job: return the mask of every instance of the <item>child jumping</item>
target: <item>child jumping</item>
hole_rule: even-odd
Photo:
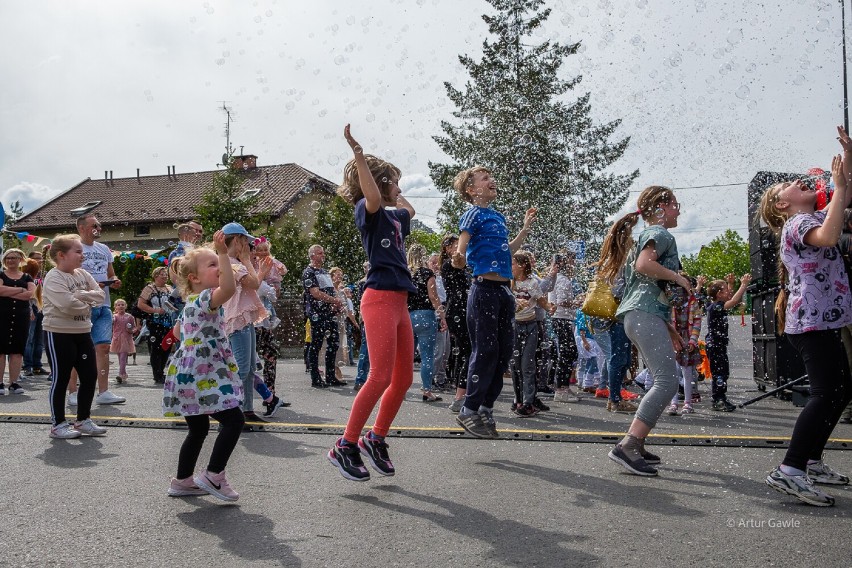
[[[712,409],[717,411],[730,412],[734,411],[737,407],[727,400],[727,383],[730,372],[728,352],[729,333],[727,311],[739,305],[751,280],[751,274],[746,274],[742,276],[738,290],[734,294],[730,284],[724,280],[716,280],[710,283],[707,289],[707,294],[711,301],[707,308],[708,330],[705,340],[706,348],[706,354],[709,360],[712,380]],[[731,274],[729,280],[734,281]]]
[[[240,496],[231,486],[225,474],[225,468],[241,434],[245,420],[239,405],[243,399],[243,384],[224,326],[222,305],[236,292],[234,272],[231,268],[224,234],[219,230],[213,236],[216,253],[206,247],[195,248],[188,252],[181,262],[178,278],[185,306],[175,327],[179,330],[180,344],[169,362],[164,387],[163,414],[168,417],[183,416],[189,430],[180,450],[176,477],[171,480],[167,494],[176,497],[210,494],[224,501],[236,501]],[[221,424],[206,470],[194,475],[196,463],[209,430],[211,416]]]
[[[134,335],[138,330],[135,319],[131,314],[127,313],[127,305],[126,301],[122,299],[118,299],[114,304],[115,312],[113,316],[113,330],[110,348],[110,353],[117,354],[119,365],[119,371],[115,381],[120,384],[127,381],[128,377],[126,368],[129,355],[136,353],[134,339]]]
[[[759,208],[760,217],[780,238],[779,273],[781,288],[776,305],[776,315],[779,326],[802,357],[810,385],[810,395],[795,424],[789,446],[782,463],[769,474],[765,481],[772,488],[815,506],[832,506],[836,500],[813,484],[848,485],[849,478],[833,471],[823,462],[823,449],[843,411],[852,398],[852,381],[841,338],[841,328],[852,323],[852,302],[847,274],[836,246],[841,232],[845,208],[849,206],[849,182],[852,178],[852,141],[843,128],[838,127],[839,139],[844,150],[844,157],[834,156],[831,169],[835,187],[833,199],[824,210],[816,211],[816,194],[799,180],[772,185],[762,196]]]
[[[66,439],[78,438],[82,435],[101,436],[106,434],[106,429],[94,423],[90,417],[91,406],[94,398],[98,371],[94,346],[91,335],[91,308],[102,305],[105,293],[90,274],[81,268],[83,260],[83,245],[78,235],[62,235],[53,239],[49,253],[56,266],[45,275],[43,292],[44,310],[43,326],[52,376],[49,395],[52,425],[49,436],[53,438]],[[77,402],[77,420],[72,424],[65,420],[65,395],[71,375],[72,369],[77,371],[80,385]]]
[[[489,207],[497,197],[497,185],[489,170],[481,166],[475,166],[458,173],[453,182],[453,186],[463,200],[472,205],[462,216],[459,223],[460,234],[457,249],[453,256],[453,267],[462,268],[466,263],[471,266],[474,280],[469,292],[467,308],[467,322],[472,346],[468,372],[465,401],[456,420],[471,435],[481,438],[499,438],[493,415],[493,407],[503,387],[503,376],[508,368],[513,349],[513,317],[515,312],[514,297],[509,286],[512,275],[511,264],[513,255],[525,241],[536,215],[536,208],[526,210],[523,227],[514,240],[508,242],[508,232],[503,215]]]
[[[407,264],[404,239],[410,232],[410,222],[416,211],[401,194],[399,186],[400,170],[395,166],[374,156],[364,154],[362,148],[351,135],[349,124],[344,128],[344,135],[354,154],[344,169],[343,183],[337,193],[354,207],[355,223],[360,233],[369,264],[361,306],[371,364],[366,382],[356,395],[343,435],[328,452],[327,458],[340,472],[344,478],[355,481],[367,481],[371,477],[360,456],[364,455],[378,474],[391,477],[395,472],[385,438],[413,380],[414,335],[407,302],[409,293],[416,293]],[[373,428],[366,435],[361,436],[362,429],[380,398],[381,402]]]

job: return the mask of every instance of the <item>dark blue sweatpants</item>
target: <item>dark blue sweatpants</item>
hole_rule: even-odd
[[[470,289],[467,305],[467,324],[472,347],[467,380],[467,390],[464,406],[476,413],[481,405],[492,409],[503,387],[503,375],[507,371],[513,350],[514,336],[513,324],[515,309],[515,300],[508,283],[481,279],[476,279]]]

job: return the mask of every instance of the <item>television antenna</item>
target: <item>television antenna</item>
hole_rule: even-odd
[[[223,110],[226,116],[225,131],[226,143],[225,152],[222,157],[222,165],[227,165],[230,157],[233,154],[234,150],[230,143],[230,126],[232,121],[234,120],[232,116],[232,109],[226,105],[227,101],[223,101],[221,109]]]

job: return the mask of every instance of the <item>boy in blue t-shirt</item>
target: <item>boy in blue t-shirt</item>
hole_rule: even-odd
[[[458,248],[451,261],[454,267],[463,268],[466,262],[471,267],[474,279],[469,293],[467,307],[467,322],[472,348],[469,364],[466,398],[456,421],[471,435],[482,438],[495,438],[499,436],[493,416],[493,406],[502,389],[504,374],[508,368],[513,348],[513,322],[515,310],[514,297],[510,288],[512,256],[524,242],[536,215],[536,208],[529,208],[525,215],[523,227],[515,239],[510,242],[504,216],[489,207],[497,195],[497,186],[489,170],[479,165],[462,171],[454,178],[453,186],[463,199],[473,205],[460,218]]]

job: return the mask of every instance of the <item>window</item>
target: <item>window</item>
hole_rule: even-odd
[[[150,225],[134,225],[134,235],[138,237],[141,236],[150,236]]]
[[[259,188],[252,188],[254,189],[249,189],[244,191],[238,198],[239,199],[249,199],[256,196],[260,193],[261,189]]]
[[[80,207],[70,210],[71,217],[79,217],[91,211],[101,204],[103,201],[91,201]]]

